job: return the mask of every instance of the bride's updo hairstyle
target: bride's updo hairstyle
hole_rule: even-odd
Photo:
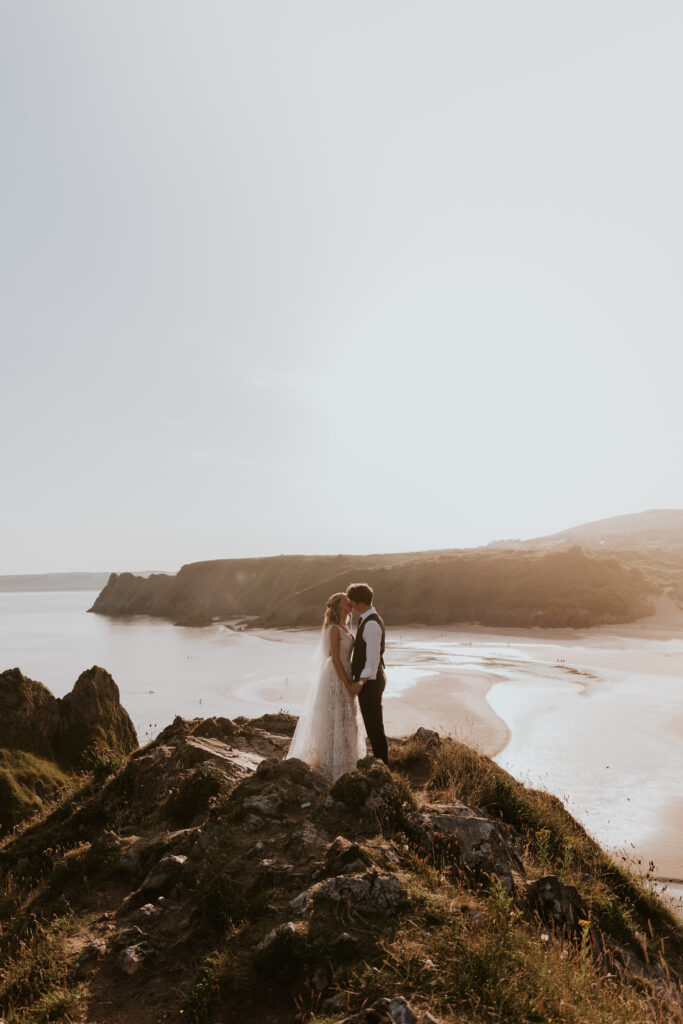
[[[346,597],[346,593],[340,592],[332,595],[327,599],[325,613],[322,628],[324,633],[327,627],[334,624],[344,626],[348,623],[349,614],[344,615],[340,605],[341,600]]]

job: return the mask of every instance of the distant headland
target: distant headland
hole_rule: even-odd
[[[653,612],[653,600],[664,591],[683,602],[683,510],[657,510],[590,523],[535,541],[500,541],[482,548],[356,556],[285,556],[215,560],[187,564],[175,575],[152,574],[146,578],[130,573],[112,574],[89,611],[110,616],[150,615],[185,625],[203,625],[216,621],[238,621],[262,627],[304,627],[317,625],[325,598],[355,579],[370,579],[388,624],[446,625],[465,623],[504,627],[585,627],[634,621]]]

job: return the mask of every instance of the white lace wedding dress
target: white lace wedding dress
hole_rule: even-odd
[[[333,628],[340,631],[340,659],[348,677],[351,678],[351,656],[353,645],[353,636],[337,625],[328,626],[323,638],[318,667],[290,745],[287,757],[300,759],[332,781],[355,767],[358,760],[366,755],[365,736],[357,701],[338,678],[330,654],[330,639]]]

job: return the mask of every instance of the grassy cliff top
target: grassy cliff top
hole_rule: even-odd
[[[332,786],[300,761],[283,761],[296,720],[279,714],[258,720],[177,720],[154,741],[118,765],[111,760],[95,765],[49,813],[26,824],[0,842],[0,1008],[8,1024],[63,1020],[83,1024],[233,1021],[274,1024],[411,1021],[405,1001],[417,1020],[457,1024],[564,1022],[568,1024],[663,1024],[681,1020],[680,981],[683,964],[683,929],[642,877],[610,859],[553,796],[526,788],[475,750],[425,730],[391,744],[392,770],[369,757]]]

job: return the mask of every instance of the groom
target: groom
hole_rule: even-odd
[[[355,693],[358,697],[360,707],[366,730],[374,756],[389,764],[387,739],[384,730],[382,706],[382,696],[386,683],[383,658],[385,646],[385,630],[383,622],[373,606],[373,590],[368,584],[361,583],[348,585],[346,593],[353,610],[359,617],[358,627],[353,649],[351,665]]]

